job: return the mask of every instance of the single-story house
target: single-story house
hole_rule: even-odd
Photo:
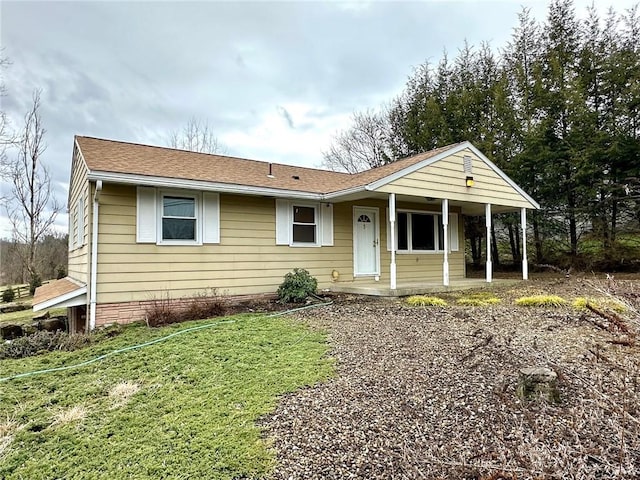
[[[77,329],[143,319],[148,306],[159,299],[174,301],[203,294],[208,288],[231,297],[274,295],[285,274],[296,267],[305,268],[316,278],[320,289],[343,291],[372,284],[384,287],[389,295],[399,292],[402,285],[435,282],[445,286],[465,277],[463,215],[485,215],[488,231],[492,213],[521,211],[523,244],[526,249],[526,211],[540,206],[469,142],[450,145],[356,174],[344,173],[88,137],[77,136],[74,140],[69,196],[69,254],[68,277],[37,289],[33,310],[67,306],[71,325]],[[492,280],[490,251],[487,251],[486,281]],[[526,250],[523,254],[523,278],[527,277]]]

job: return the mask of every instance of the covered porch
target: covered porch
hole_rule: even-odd
[[[520,218],[518,235],[520,242],[522,265],[522,280],[528,280],[527,243],[527,210],[540,208],[538,204],[470,143],[465,142],[424,158],[406,167],[372,180],[361,189],[339,193],[334,200],[356,202],[353,212],[353,277],[343,281],[338,271],[328,289],[335,292],[393,296],[476,288],[492,284],[501,284],[506,281],[494,279],[491,242],[486,242],[484,280],[466,278],[465,259],[465,239],[463,216],[484,217],[485,238],[491,239],[493,216],[502,213],[516,213]],[[368,208],[364,201],[377,202],[374,208]],[[380,169],[396,168],[394,163]]]

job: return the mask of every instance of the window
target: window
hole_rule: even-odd
[[[215,244],[220,243],[220,209],[219,194],[214,192],[195,192],[187,190],[160,190],[153,187],[139,186],[137,190],[136,229],[136,242],[141,243],[150,243],[176,245],[188,245]]]
[[[444,232],[441,219],[441,215],[416,212],[398,212],[397,217],[397,239],[398,251],[413,252],[441,251],[444,246]]]
[[[310,247],[333,246],[333,205],[329,203],[299,203],[295,200],[275,199],[276,235],[275,241],[276,245],[285,245],[299,247]]]
[[[162,195],[162,232],[161,236],[162,240],[178,240],[197,241],[196,198],[194,197]]]
[[[316,244],[317,242],[316,208],[311,206],[300,206],[292,205],[293,223],[293,231],[292,233],[293,243],[301,243]]]

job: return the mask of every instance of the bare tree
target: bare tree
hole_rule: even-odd
[[[377,113],[371,110],[354,113],[352,118],[353,124],[349,129],[336,134],[329,150],[323,153],[323,166],[331,170],[355,173],[392,162],[393,158],[390,149],[388,116],[383,112]]]
[[[45,132],[40,113],[40,91],[36,90],[33,95],[33,103],[25,118],[24,128],[14,144],[18,155],[5,161],[3,172],[5,179],[11,186],[5,206],[12,229],[15,242],[22,247],[19,254],[32,280],[37,276],[36,262],[37,246],[40,239],[49,232],[61,208],[53,196],[51,188],[51,180],[48,170],[40,160],[46,148],[43,140]]]
[[[226,152],[226,148],[218,139],[214,134],[213,130],[208,121],[192,117],[184,128],[170,132],[168,140],[168,146],[174,148],[203,153],[220,153],[222,154]]]
[[[8,120],[5,111],[0,110],[0,173],[2,173],[6,164],[6,153],[7,147],[11,145],[15,139],[9,130]],[[4,83],[4,69],[10,64],[9,59],[1,55],[3,54],[4,48],[0,48],[0,97],[5,96],[6,94],[6,87]],[[0,196],[0,201],[4,203],[6,200],[4,192]]]

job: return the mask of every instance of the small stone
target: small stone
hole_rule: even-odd
[[[19,337],[23,336],[23,331],[21,325],[9,324],[4,325],[0,326],[0,338],[7,340],[12,340]]]
[[[548,367],[526,367],[519,370],[519,378],[517,391],[517,395],[521,398],[528,400],[535,400],[540,399],[545,400],[551,403],[557,403],[559,400],[559,393],[557,389],[557,373]]]

